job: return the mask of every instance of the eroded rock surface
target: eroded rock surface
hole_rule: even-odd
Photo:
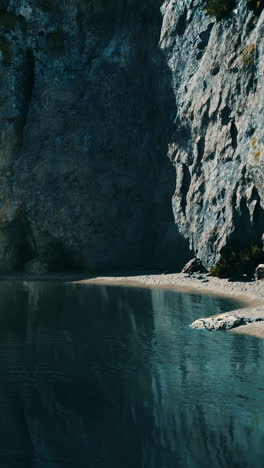
[[[32,261],[47,265],[49,270],[86,269],[96,270],[142,266],[167,267],[176,270],[195,254],[207,269],[216,263],[223,249],[259,244],[264,230],[264,124],[263,13],[259,16],[247,8],[246,2],[239,2],[229,18],[218,23],[203,12],[204,0],[118,0],[21,0],[0,0],[0,127],[0,270],[7,271],[22,269]],[[176,191],[174,170],[166,155],[176,168]],[[172,212],[171,200],[174,190]]]
[[[236,327],[241,325],[245,325],[249,323],[264,321],[264,317],[246,317],[230,313],[225,313],[216,316],[212,316],[207,318],[202,318],[195,321],[190,325],[190,328],[197,329],[212,331],[219,330],[228,330]]]
[[[189,240],[190,246],[208,269],[219,260],[220,252],[226,249],[242,249],[251,245],[261,245],[261,237],[264,230],[264,72],[263,64],[264,56],[264,10],[260,16],[249,9],[246,2],[238,2],[231,14],[228,18],[218,22],[207,16],[203,10],[204,2],[199,0],[167,0],[162,9],[164,17],[161,35],[161,46],[166,55],[172,75],[175,98],[174,131],[169,144],[169,156],[176,169],[177,182],[173,202],[174,216],[181,233]]]
[[[191,328],[196,329],[205,329],[210,331],[217,330],[227,330],[243,324],[244,323],[243,318],[230,314],[222,314],[214,317],[204,318],[202,318],[197,320],[190,325]]]

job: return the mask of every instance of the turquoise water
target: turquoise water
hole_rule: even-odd
[[[162,290],[39,282],[0,282],[0,416],[0,467],[48,468],[178,468],[263,467],[264,434],[264,341],[251,337],[221,332],[201,332],[189,329],[188,324],[200,317],[230,310],[239,306],[234,301],[213,297]]]

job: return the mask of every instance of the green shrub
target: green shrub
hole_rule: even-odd
[[[207,0],[206,3],[205,8],[204,8],[208,15],[216,17],[219,20],[227,16],[232,10],[235,4],[235,0]]]
[[[256,46],[255,44],[251,44],[245,48],[242,53],[242,61],[244,66],[249,66],[254,64],[255,63],[256,51]]]
[[[234,7],[236,3],[236,0],[206,0],[205,8],[204,9],[207,13],[210,16],[214,16],[217,20],[221,20],[223,18],[228,16]],[[249,8],[253,9],[258,13],[259,13],[263,10],[264,6],[264,0],[246,0],[249,7]],[[242,1],[244,0],[239,0]]]
[[[264,6],[264,1],[262,0],[247,0],[247,1],[249,8],[253,9],[257,12],[259,13],[263,10]]]
[[[235,277],[239,277],[245,275],[252,276],[258,264],[263,263],[264,259],[264,251],[260,247],[256,246],[252,246],[238,251],[232,251],[223,253],[219,262],[210,270],[210,275],[222,278]]]

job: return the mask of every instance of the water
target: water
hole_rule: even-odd
[[[208,296],[174,292],[165,290],[78,285],[38,282],[0,282],[0,468],[178,468],[263,467],[264,434],[264,341],[251,337],[222,332],[209,333],[190,330],[187,325],[199,317],[230,310],[238,305],[231,301]]]

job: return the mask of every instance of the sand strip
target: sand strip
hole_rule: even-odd
[[[98,284],[121,285],[153,288],[153,287],[177,290],[179,291],[194,292],[196,291],[203,294],[209,294],[223,296],[240,300],[245,306],[241,309],[232,311],[232,314],[243,317],[245,316],[253,318],[264,318],[264,281],[232,281],[206,276],[201,280],[193,278],[181,273],[174,274],[155,274],[145,275],[129,274],[125,276],[100,276],[81,280],[76,282],[87,284]],[[247,334],[259,337],[264,338],[264,322],[258,322],[234,328],[231,332]]]
[[[198,279],[193,278],[181,273],[167,274],[139,274],[136,272],[130,272],[125,274],[117,273],[114,275],[103,275],[97,276],[81,273],[65,273],[51,273],[39,275],[13,274],[1,275],[0,280],[16,281],[61,281],[67,283],[117,285],[156,288],[172,289],[177,291],[196,292],[203,294],[233,298],[242,302],[244,307],[231,313],[241,317],[264,318],[264,280],[256,281],[230,281],[226,279],[220,279],[205,275]],[[231,332],[236,333],[241,333],[264,338],[264,322],[256,322],[232,329]]]

